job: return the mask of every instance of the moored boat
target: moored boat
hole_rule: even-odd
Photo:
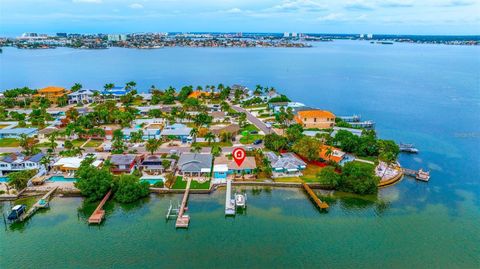
[[[20,204],[21,205],[16,205],[12,208],[10,213],[9,214],[7,218],[10,221],[17,221],[22,215],[26,210],[26,205]]]
[[[425,171],[422,169],[421,169],[417,172],[416,177],[416,179],[423,181],[429,181],[430,177],[430,175],[429,171]]]
[[[407,144],[401,143],[397,146],[399,146],[400,151],[410,153],[417,153],[420,151],[412,144]]]

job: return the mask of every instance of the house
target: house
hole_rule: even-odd
[[[213,128],[211,128],[211,132],[216,136],[218,137],[221,136],[222,133],[228,133],[232,134],[233,137],[238,135],[239,134],[241,129],[239,125],[237,124],[230,124],[230,125]]]
[[[217,183],[221,183],[225,182],[226,178],[229,176],[237,177],[235,176],[245,176],[249,178],[254,178],[255,176],[256,162],[254,157],[249,157],[245,158],[241,165],[242,166],[238,166],[236,162],[232,159],[225,157],[219,157],[215,158],[213,172],[214,170],[214,178]]]
[[[323,145],[321,147],[320,154],[320,158],[325,161],[331,161],[337,163],[341,163],[341,161],[345,158],[346,154],[346,153],[337,148],[331,146]]]
[[[20,153],[12,153],[8,155],[0,156],[0,176],[2,176],[12,172],[34,169],[44,169],[43,165],[40,164],[41,159],[46,155],[42,153],[40,153],[30,156],[26,156]]]
[[[80,89],[80,90],[68,94],[68,103],[71,104],[87,104],[92,103],[94,102],[94,98],[95,92],[99,92],[98,91],[87,89]]]
[[[154,139],[159,139],[160,137],[160,133],[161,133],[159,128],[147,128],[143,129],[139,128],[123,128],[122,131],[125,140],[130,140],[131,136],[131,134],[135,132],[135,133],[142,132],[142,138],[143,140]]]
[[[119,99],[120,97],[125,95],[129,93],[130,91],[130,90],[124,87],[119,87],[117,86],[110,89],[106,89],[101,92],[102,95],[104,95],[108,98]]]
[[[206,97],[210,96],[211,93],[209,92],[204,91],[200,91],[196,90],[198,91],[194,91],[188,95],[188,98],[193,98],[198,99],[202,97]]]
[[[65,88],[54,86],[48,86],[37,91],[37,94],[33,95],[36,97],[42,97],[47,99],[51,102],[53,103],[57,103],[59,98],[64,96],[68,93]]]
[[[337,131],[343,130],[347,131],[355,135],[360,137],[362,134],[362,129],[358,129],[342,127],[333,127],[333,132],[331,134],[332,138],[333,137],[339,132]]]
[[[130,174],[134,171],[137,166],[139,159],[137,155],[129,154],[114,154],[110,156],[111,167],[110,170],[113,173],[118,174],[123,173]]]
[[[321,129],[330,128],[334,127],[335,123],[335,115],[329,111],[323,110],[314,109],[312,110],[304,110],[298,111],[295,117],[295,121],[300,124],[305,128],[317,128]]]
[[[38,131],[38,138],[41,139],[48,139],[49,135],[55,132],[58,132],[59,130],[58,128],[54,127],[47,127],[43,129]]]
[[[192,138],[190,137],[190,133],[192,129],[183,124],[175,124],[167,126],[161,131],[160,135],[163,137],[173,137],[182,141],[182,143],[190,142]]]
[[[175,166],[175,160],[173,159],[162,158],[158,155],[150,155],[150,154],[145,156],[141,162],[140,166],[140,170],[149,174],[159,174],[163,173],[167,171],[172,171]]]
[[[179,159],[177,164],[178,174],[184,176],[197,176],[195,177],[207,176],[211,173],[212,169],[212,165],[213,157],[211,154],[184,153],[182,153]]]
[[[62,157],[55,162],[51,168],[55,171],[59,171],[63,173],[71,174],[73,177],[73,173],[75,173],[79,168],[81,164],[81,162],[86,158],[84,157]],[[95,167],[99,167],[103,162],[100,160],[96,160],[91,164]]]
[[[306,167],[306,163],[302,160],[292,153],[284,153],[277,155],[272,152],[266,152],[265,154],[269,161],[272,168],[273,177],[279,177],[298,176],[302,175],[301,173]]]
[[[222,122],[224,121],[226,117],[226,113],[222,111],[214,111],[207,114],[212,117],[212,121],[215,122]]]
[[[293,110],[304,107],[306,106],[302,103],[296,102],[274,102],[268,104],[269,108],[275,113],[276,113],[280,112],[283,107],[286,111],[288,108],[292,108]]]
[[[15,128],[7,129],[3,128],[5,129],[0,129],[0,139],[5,138],[14,138],[18,139],[22,136],[20,135],[25,135],[28,137],[32,137],[38,134],[37,129],[38,128]]]

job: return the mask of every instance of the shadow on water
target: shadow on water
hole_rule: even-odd
[[[363,211],[369,209],[374,209],[377,214],[381,215],[387,212],[390,207],[390,202],[382,200],[376,195],[360,195],[341,192],[334,192],[328,195],[319,195],[319,198],[329,204],[330,208],[337,207],[347,211]]]

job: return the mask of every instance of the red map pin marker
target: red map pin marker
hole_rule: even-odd
[[[246,151],[242,148],[235,148],[232,153],[234,160],[239,167],[240,167],[244,160],[245,160],[246,156]]]

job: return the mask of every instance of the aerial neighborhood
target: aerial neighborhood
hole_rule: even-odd
[[[307,184],[359,194],[376,193],[379,187],[392,184],[401,177],[402,171],[396,161],[399,151],[397,144],[390,140],[383,140],[376,137],[374,121],[362,121],[360,115],[342,116],[323,108],[311,107],[291,100],[275,88],[258,85],[251,89],[241,85],[213,85],[160,89],[154,86],[139,93],[135,82],[131,81],[121,86],[109,82],[101,89],[85,89],[79,82],[70,87],[50,86],[38,89],[22,88],[6,90],[0,95],[0,171],[1,197],[14,197],[23,191],[36,191],[57,188],[65,192],[78,193],[93,201],[101,199],[110,188],[118,202],[131,202],[151,192],[187,189],[210,190],[229,181],[256,184]],[[242,148],[246,155],[242,163],[236,162],[231,153],[237,148]]]

